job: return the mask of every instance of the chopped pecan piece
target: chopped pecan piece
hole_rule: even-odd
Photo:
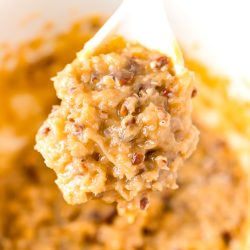
[[[173,92],[168,88],[166,88],[162,90],[162,95],[166,97],[171,98],[173,96]]]
[[[115,76],[113,77],[119,81],[120,85],[125,85],[129,84],[129,82],[133,79],[134,75],[134,73],[129,71],[130,70],[122,69],[121,70],[116,72],[111,75]]]
[[[122,122],[122,127],[125,127],[134,125],[136,122],[136,118],[130,115],[130,116],[125,117]]]
[[[149,201],[147,197],[143,197],[140,201],[140,208],[141,210],[145,210],[149,203]]]
[[[191,94],[191,97],[194,98],[197,94],[198,92],[196,88],[194,88]]]
[[[127,66],[127,69],[134,74],[138,74],[138,73],[141,69],[141,65],[134,60],[135,59],[130,59]]]
[[[168,62],[169,62],[167,57],[165,56],[161,56],[157,58],[150,63],[151,68],[154,69],[160,70],[160,69],[168,64]]]
[[[52,130],[48,127],[46,127],[42,129],[41,132],[43,135],[48,135],[48,133]]]
[[[91,74],[91,80],[90,80],[92,84],[96,84],[97,83],[99,79],[99,75],[95,72]]]
[[[133,165],[137,165],[141,164],[144,160],[144,155],[140,153],[134,153],[132,156],[132,163]]]

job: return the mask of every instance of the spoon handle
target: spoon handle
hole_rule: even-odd
[[[122,36],[129,41],[138,42],[147,48],[157,50],[165,54],[171,58],[177,72],[182,70],[184,64],[182,54],[171,29],[167,16],[166,8],[164,0],[124,0],[120,6],[97,33],[85,46],[83,52],[85,56],[91,55],[99,47],[105,43],[111,35],[117,35]]]

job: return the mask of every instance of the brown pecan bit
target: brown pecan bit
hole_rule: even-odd
[[[41,134],[47,136],[45,135],[49,135],[47,134],[52,130],[48,127],[45,127],[41,130]]]
[[[136,108],[134,113],[132,114],[138,114],[142,112],[142,107],[140,106]]]
[[[191,97],[194,98],[197,94],[198,92],[196,88],[194,88],[191,94]]]
[[[162,90],[162,95],[169,98],[173,97],[173,93],[170,89],[166,88]]]
[[[127,117],[129,118],[125,120],[125,125],[127,126],[131,126],[135,124],[136,122],[136,121],[135,117]]]
[[[67,119],[70,120],[68,121],[74,123],[76,121],[72,118]]]
[[[153,69],[157,69],[159,70],[161,69],[169,63],[168,58],[165,56],[161,56],[157,58],[150,63],[150,67]]]
[[[125,129],[128,127],[132,127],[135,123],[136,125],[136,119],[135,117],[131,115],[128,115],[124,117],[121,122],[121,126],[124,130]]]
[[[120,85],[125,85],[129,84],[132,79],[133,79],[134,75],[134,73],[130,72],[131,71],[125,69],[121,69],[121,70],[114,73],[113,74],[113,75],[115,78],[116,79],[119,81]]]
[[[96,84],[99,80],[99,76],[98,73],[94,72],[91,74],[90,80],[92,84]]]
[[[147,197],[143,197],[140,201],[140,208],[141,210],[145,210],[149,203],[149,201]]]
[[[133,59],[130,59],[128,60],[127,69],[134,74],[138,74],[139,73],[141,69],[141,65],[138,63]]]
[[[144,160],[144,155],[140,153],[133,153],[132,158],[132,163],[133,165],[137,165],[141,164]]]

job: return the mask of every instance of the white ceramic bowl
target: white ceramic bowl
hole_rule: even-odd
[[[250,18],[249,12],[250,6],[250,0],[166,0],[167,4],[167,10],[172,27],[177,38],[188,55],[199,60],[208,65],[212,71],[228,76],[231,80],[233,93],[249,99],[250,101],[250,69],[249,65],[250,51],[250,28],[249,30]],[[99,13],[109,15],[117,8],[121,1],[119,0],[32,0],[0,0],[0,42],[7,42],[16,45],[22,41],[27,40],[36,35],[46,21],[53,21],[57,31],[65,29],[73,22],[83,16]],[[134,0],[143,2],[148,0]]]

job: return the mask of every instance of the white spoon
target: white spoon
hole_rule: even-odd
[[[171,30],[168,20],[166,11],[165,2],[164,0],[124,0],[122,4],[97,33],[93,38],[86,43],[83,50],[79,56],[89,56],[106,43],[111,36],[116,35],[124,37],[127,40],[133,42],[137,42],[150,49],[157,50],[171,58],[174,65],[175,70],[177,74],[181,74],[184,68],[183,57],[180,49]]]

